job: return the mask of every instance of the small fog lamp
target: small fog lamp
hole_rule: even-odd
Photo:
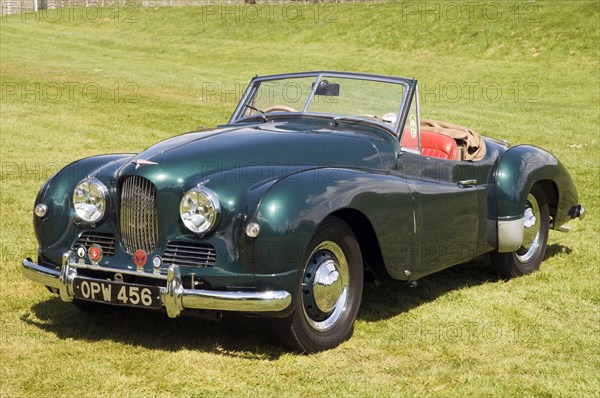
[[[43,203],[40,203],[35,206],[34,212],[37,217],[41,218],[45,217],[48,211],[48,209],[47,205]]]
[[[255,222],[252,222],[246,225],[246,232],[247,236],[251,238],[255,238],[259,236],[260,232],[260,228],[259,224]]]

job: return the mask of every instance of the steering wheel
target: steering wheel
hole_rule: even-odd
[[[291,107],[284,105],[274,105],[264,110],[265,114],[266,113],[274,111],[295,112],[299,112],[297,110]]]

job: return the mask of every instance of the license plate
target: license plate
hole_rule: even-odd
[[[155,308],[161,307],[162,304],[160,292],[160,288],[156,286],[150,286],[120,283],[108,281],[102,281],[76,277],[73,282],[74,294],[76,298],[121,305]]]

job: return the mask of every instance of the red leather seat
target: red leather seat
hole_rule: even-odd
[[[448,136],[442,134],[425,131],[421,131],[421,139],[422,155],[426,156],[452,160],[456,160],[457,150],[457,145],[455,140]]]

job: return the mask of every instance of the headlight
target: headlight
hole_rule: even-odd
[[[75,187],[73,194],[73,204],[78,218],[89,223],[94,223],[100,221],[106,212],[107,204],[108,191],[105,185],[100,181],[94,178],[91,179],[83,180]]]
[[[200,234],[208,232],[214,228],[218,222],[221,210],[219,201],[216,194],[212,191],[205,187],[199,186],[187,191],[180,202],[180,217],[187,228],[192,232]]]

